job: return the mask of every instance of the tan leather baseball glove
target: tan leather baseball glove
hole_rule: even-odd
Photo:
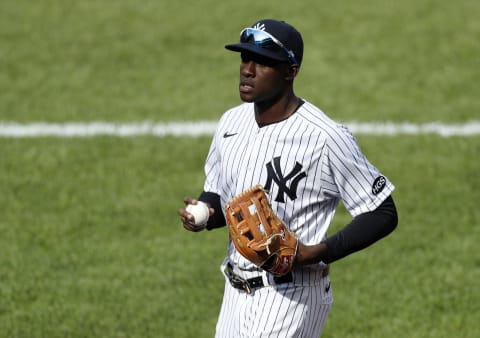
[[[237,196],[227,203],[225,207],[226,214],[226,218],[231,238],[235,246],[239,253],[256,265],[267,271],[279,276],[287,273],[292,269],[298,246],[298,240],[286,225],[276,214],[272,209],[264,189],[259,185],[257,185]]]

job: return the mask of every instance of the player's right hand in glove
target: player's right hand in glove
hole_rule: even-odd
[[[225,206],[226,216],[228,226],[231,239],[238,252],[243,256],[259,267],[276,275],[283,275],[287,273],[292,269],[296,256],[299,242],[294,233],[292,233],[286,225],[276,214],[272,209],[265,191],[259,184],[235,197]]]

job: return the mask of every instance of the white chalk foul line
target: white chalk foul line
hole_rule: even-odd
[[[208,121],[190,121],[188,122],[154,123],[152,122],[127,123],[95,122],[61,123],[37,123],[21,124],[13,122],[0,123],[0,137],[12,137],[16,138],[39,137],[89,137],[106,135],[107,136],[129,137],[140,136],[155,136],[159,137],[168,136],[194,136],[213,135],[216,126],[216,122]]]
[[[95,122],[43,123],[28,123],[24,124],[13,122],[0,122],[0,137],[11,138],[56,137],[80,137],[111,136],[124,137],[147,136],[163,137],[168,136],[187,136],[191,137],[213,135],[217,124],[215,121],[156,122],[147,122],[129,123]],[[461,123],[447,123],[435,122],[419,124],[411,123],[379,122],[344,122],[355,135],[409,135],[436,134],[444,137],[459,136],[464,137],[480,135],[480,120]]]
[[[405,134],[409,135],[436,134],[444,137],[459,136],[471,136],[480,135],[480,121],[469,121],[471,122],[459,123],[449,123],[433,122],[421,124],[407,123],[381,122],[365,123],[355,122],[345,123],[354,134],[381,135],[392,135],[392,136]]]

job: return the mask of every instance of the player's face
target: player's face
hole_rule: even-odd
[[[242,101],[259,103],[268,102],[274,102],[282,96],[285,90],[287,83],[284,74],[285,64],[274,61],[254,54],[246,53],[241,53],[240,78],[239,90]]]

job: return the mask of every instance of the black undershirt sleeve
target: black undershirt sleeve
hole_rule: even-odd
[[[356,216],[352,221],[341,230],[335,234],[329,237],[325,240],[328,250],[328,254],[327,263],[331,263],[357,251],[364,249],[392,232],[396,227],[398,223],[398,216],[393,199],[390,195],[378,208],[373,211]]]
[[[206,229],[209,230],[226,226],[226,220],[223,213],[220,201],[220,196],[217,194],[211,192],[207,192],[203,191],[199,196],[198,200],[209,204],[211,208],[215,209],[215,214],[209,217],[207,224]]]

